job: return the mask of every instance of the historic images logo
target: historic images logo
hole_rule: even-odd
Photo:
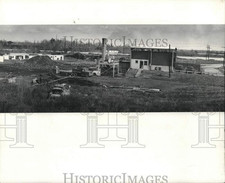
[[[0,131],[1,129],[0,136],[0,141],[15,141],[14,144],[8,146],[11,148],[33,148],[34,146],[28,143],[27,140],[27,115],[30,115],[26,113],[13,114],[11,115],[15,115],[16,120],[16,124],[12,125],[7,124],[6,117],[6,112],[4,115],[3,125],[1,122],[0,127]],[[13,129],[15,133],[15,139],[7,136],[7,131]]]
[[[87,143],[84,145],[79,146],[82,148],[103,148],[106,146],[103,144],[101,144],[105,141],[126,141],[128,142],[120,147],[123,148],[143,148],[146,146],[139,143],[139,131],[138,127],[139,119],[139,115],[141,115],[141,113],[122,113],[127,116],[127,124],[123,125],[118,123],[118,114],[116,113],[108,114],[108,120],[107,124],[99,124],[99,117],[103,114],[101,113],[86,113],[87,121]],[[103,129],[107,130],[107,136],[105,137],[99,138],[100,132],[99,134],[99,129]],[[126,129],[127,133],[126,137],[120,137],[118,133],[119,129]],[[116,116],[116,120],[115,121],[111,121],[110,119],[110,115],[114,115]]]
[[[74,173],[63,173],[64,181],[64,183],[106,183],[167,183],[169,182],[168,177],[167,175],[144,175],[146,176],[140,175],[130,175],[126,173],[122,173],[117,175],[77,175]]]
[[[107,38],[106,40],[106,44],[110,46],[117,47],[129,46],[134,47],[160,47],[165,48],[169,46],[169,42],[167,38],[151,38],[153,37],[145,38],[131,38],[124,36],[123,36],[119,38]],[[101,46],[102,44],[102,43],[101,39],[97,38],[76,38],[73,36],[62,36],[64,37],[60,40],[63,40],[66,45],[67,40],[68,42],[69,40],[67,38],[71,37],[70,42],[71,46],[86,45],[88,46],[93,45]]]
[[[218,113],[219,117],[219,123],[215,125],[212,125],[208,122],[210,122],[210,117],[211,115],[215,115],[215,113],[211,113],[207,112],[208,113],[201,112],[203,113],[193,113],[193,114],[198,116],[198,140],[197,144],[190,146],[193,148],[214,148],[217,146],[214,144],[212,144],[212,141],[224,141],[224,134],[223,136],[224,125],[221,119],[222,117],[222,113]],[[218,135],[216,138],[210,138],[210,129],[218,129],[219,134]]]

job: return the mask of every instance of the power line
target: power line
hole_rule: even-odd
[[[69,36],[71,37],[71,51],[73,54],[73,36]]]

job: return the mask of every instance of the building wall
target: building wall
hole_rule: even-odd
[[[144,70],[159,70],[167,72],[169,72],[169,70],[173,71],[173,66],[176,59],[176,51],[167,49],[158,49],[152,48],[154,49],[148,48],[131,48],[131,68],[135,69],[139,69],[141,68],[141,64],[142,60],[144,62],[143,67]],[[171,66],[171,69],[169,69],[169,66]]]
[[[131,59],[131,66],[129,66],[133,69],[139,69],[142,67],[140,66],[144,66],[142,68],[145,70],[149,70],[149,61],[144,59]],[[144,65],[141,64],[142,62],[143,64]]]
[[[124,74],[125,74],[130,67],[130,62],[124,62],[120,61],[119,64],[119,71]]]
[[[4,62],[4,56],[0,56],[0,62]]]
[[[172,53],[166,52],[153,52],[152,59],[152,65],[155,65],[168,66],[172,65]]]
[[[28,59],[29,58],[29,54],[19,53],[18,54],[14,53],[13,54],[9,54],[9,59],[12,60],[21,60]]]
[[[47,55],[53,60],[64,60],[64,55]]]
[[[25,53],[21,53],[15,54],[17,53],[12,53],[8,55],[3,55],[5,61],[6,60],[20,60],[29,59],[33,57],[39,55],[43,55],[41,54],[32,54],[30,55]],[[64,55],[46,55],[48,56],[53,60],[64,60]]]
[[[119,51],[115,50],[109,50],[108,53],[110,55],[117,55]]]
[[[9,60],[9,55],[3,55],[4,59],[5,60]]]
[[[140,62],[142,61],[146,63],[144,64],[143,66],[143,70],[156,70],[160,71],[169,72],[169,66],[161,65],[152,65],[150,66],[148,62],[148,60],[138,59],[131,59],[131,63],[130,68],[135,69],[140,69]],[[171,71],[173,71],[172,67],[171,66]],[[147,65],[144,65],[146,64],[147,61]]]
[[[157,65],[151,65],[151,70],[156,70],[160,71],[169,72],[169,66]]]
[[[132,50],[131,53],[131,58],[134,59],[144,59],[148,60],[150,57],[150,53],[151,52],[142,50],[136,51],[137,50]]]

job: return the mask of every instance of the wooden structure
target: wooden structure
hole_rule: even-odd
[[[116,74],[117,76],[120,72],[119,66],[119,62],[109,62],[111,63],[107,62],[102,62],[101,64],[100,62],[101,74],[101,75],[105,75],[103,74],[110,71],[112,71],[112,77],[115,77]]]

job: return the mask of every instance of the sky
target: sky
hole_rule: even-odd
[[[210,45],[211,50],[222,50],[225,45],[225,25],[168,25],[102,25],[81,25],[76,24],[72,25],[0,25],[0,40],[15,41],[40,41],[44,39],[50,40],[51,38],[55,38],[62,39],[65,35],[69,41],[71,35],[75,39],[100,39],[104,37],[110,39],[122,39],[123,35],[128,39],[132,40],[136,39],[138,43],[143,40],[145,44],[147,40],[151,39],[154,41],[157,39],[161,39],[167,40],[168,44],[179,49],[199,49],[197,50],[206,49],[206,45]]]

